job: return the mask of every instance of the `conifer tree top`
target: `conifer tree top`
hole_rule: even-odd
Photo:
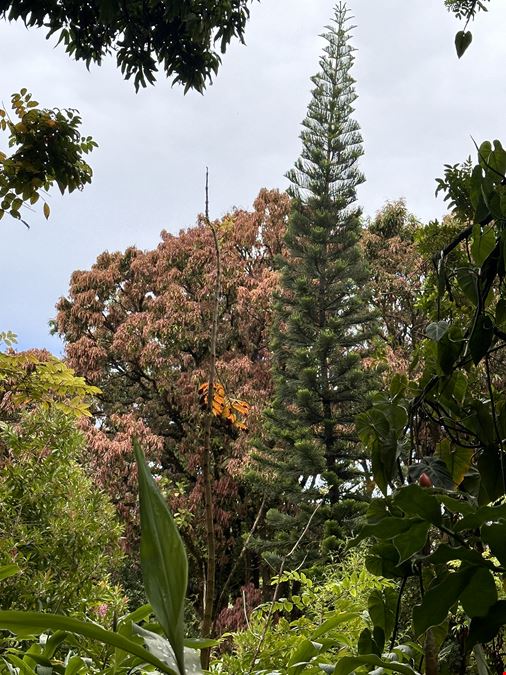
[[[362,141],[358,123],[352,117],[354,101],[357,97],[354,88],[355,81],[350,72],[354,62],[354,48],[349,44],[350,30],[350,15],[345,3],[340,3],[335,6],[333,21],[322,36],[327,42],[319,63],[320,71],[311,78],[314,86],[300,137],[302,141],[302,152],[294,167],[286,175],[292,184],[290,191],[292,195],[305,201],[313,199],[338,202],[343,209],[351,205],[356,199],[356,187],[365,180],[358,168],[358,159],[363,154]]]

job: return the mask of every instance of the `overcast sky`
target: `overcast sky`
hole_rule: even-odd
[[[67,291],[71,271],[89,268],[100,251],[122,249],[133,244],[143,248],[155,247],[161,228],[174,232],[193,224],[204,203],[203,189],[205,166],[211,167],[211,217],[218,217],[234,206],[249,208],[261,186],[286,188],[285,174],[300,153],[299,130],[310,95],[309,77],[316,72],[322,43],[318,36],[332,13],[332,0],[263,0],[253,5],[246,37],[247,46],[234,45],[227,54],[215,82],[203,96],[174,88],[165,80],[136,94],[131,83],[123,81],[112,60],[87,72],[83,63],[70,60],[62,49],[45,40],[44,32],[0,22],[0,99],[7,103],[11,93],[26,86],[44,107],[77,107],[83,116],[83,130],[94,137],[100,146],[89,158],[94,170],[93,184],[80,193],[64,197],[51,195],[51,219],[46,223],[40,212],[29,214],[30,230],[6,216],[1,222],[0,277],[0,329],[17,332],[20,347],[46,347],[60,355],[62,348],[59,339],[49,336],[47,322],[54,314],[54,302]],[[505,139],[506,84],[502,73],[506,57],[506,3],[493,0],[489,13],[480,15],[473,28],[474,42],[462,60],[457,60],[452,39],[459,25],[438,0],[348,0],[356,25],[353,42],[358,50],[355,71],[358,95],[356,117],[362,128],[365,150],[362,167],[368,181],[359,189],[359,200],[366,215],[373,215],[387,199],[406,197],[409,208],[422,220],[440,217],[446,210],[441,200],[434,199],[435,177],[442,175],[443,164],[460,162],[473,152],[471,135],[478,141],[496,138]]]

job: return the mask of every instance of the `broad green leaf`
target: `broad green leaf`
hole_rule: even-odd
[[[430,527],[430,523],[426,521],[420,521],[413,524],[409,530],[395,537],[392,541],[399,554],[399,564],[403,563],[416,553],[422,550],[426,543],[428,532]]]
[[[472,33],[469,31],[457,31],[455,38],[455,46],[458,58],[461,58],[470,45],[472,41]]]
[[[406,513],[418,517],[435,525],[441,524],[441,508],[440,504],[434,495],[428,490],[416,484],[412,484],[401,488],[394,494],[393,503],[400,508]]]
[[[481,504],[487,504],[500,498],[505,494],[506,476],[503,471],[504,467],[499,453],[499,449],[495,447],[489,447],[484,449],[478,457],[477,466],[480,476],[480,489],[479,500]],[[493,424],[490,431],[493,433]],[[483,425],[480,425],[484,432]],[[493,508],[501,508],[499,507],[490,507]]]
[[[497,303],[496,307],[495,318],[495,322],[499,329],[504,329],[506,326],[506,300],[500,299]]]
[[[375,590],[368,596],[368,612],[374,627],[378,626],[383,629],[385,636],[389,637],[393,629],[395,618],[395,608],[397,597],[397,592],[393,589],[386,589],[383,592]]]
[[[436,446],[436,454],[445,464],[448,469],[455,487],[459,486],[463,480],[471,465],[474,454],[474,449],[455,446],[448,439],[444,439]]]
[[[320,643],[314,642],[302,636],[291,655],[287,665],[288,673],[291,675],[297,675],[303,671],[310,660],[320,652],[322,648],[322,644]]]
[[[481,528],[481,534],[483,542],[490,547],[491,552],[499,561],[501,565],[506,566],[506,523],[498,523],[496,524],[484,524]]]
[[[178,668],[173,650],[169,642],[166,638],[159,634],[137,625],[134,623],[132,627],[135,634],[142,638],[147,650],[156,657],[170,667],[176,669]],[[184,673],[187,675],[202,675],[202,670],[200,664],[200,654],[196,649],[184,647],[185,663],[185,669]]]
[[[432,456],[424,456],[416,464],[409,466],[408,473],[410,479],[413,483],[417,483],[422,473],[426,473],[430,478],[434,487],[440,487],[446,489],[453,489],[453,481],[446,465],[440,458]],[[428,489],[422,488],[426,491]]]
[[[487,314],[479,314],[476,318],[472,332],[469,339],[469,348],[474,364],[477,365],[488,351],[492,344],[494,337],[494,320]]]
[[[461,546],[451,546],[445,543],[439,545],[435,552],[428,556],[427,560],[434,564],[445,564],[451,561],[458,560],[468,562],[476,566],[492,567],[492,563],[483,558],[482,555],[473,549],[468,549]]]
[[[368,555],[366,557],[365,563],[367,570],[376,576],[382,576],[386,578],[403,578],[413,574],[413,569],[410,561],[399,564],[399,555],[397,550],[391,542],[381,542],[370,547]]]
[[[458,283],[465,295],[475,306],[478,301],[478,279],[476,271],[472,268],[459,268],[456,273]]]
[[[474,568],[474,573],[460,596],[460,601],[467,615],[471,618],[478,616],[485,616],[491,607],[498,600],[497,591],[493,575],[490,570],[483,567]]]
[[[9,564],[0,566],[0,581],[15,575],[19,573],[21,570],[18,565],[14,564]]]
[[[150,472],[138,441],[134,440],[134,451],[137,462],[139,481],[141,534],[141,564],[146,594],[155,614],[170,642],[181,674],[185,673],[184,664],[184,605],[187,583],[188,565],[184,546],[172,516]]]
[[[465,516],[455,525],[455,531],[458,532],[469,529],[473,530],[479,528],[484,524],[488,522],[492,522],[500,520],[506,520],[506,503],[498,506],[483,506],[477,509],[475,512]]]
[[[415,606],[413,612],[413,622],[415,633],[417,637],[423,634],[428,628],[441,624],[446,618],[452,606],[456,603],[469,581],[475,568],[465,568],[455,572],[446,574],[441,581],[427,591],[422,600],[421,604]]]
[[[471,621],[469,632],[466,642],[466,646],[468,650],[472,649],[477,643],[486,643],[493,639],[504,625],[506,625],[506,600],[499,600],[490,608],[486,616],[480,617],[474,617]]]
[[[482,232],[480,225],[474,225],[473,230],[471,248],[471,252],[473,259],[477,266],[481,267],[481,266],[492,252],[496,245],[495,227],[485,227]]]
[[[384,668],[389,671],[403,675],[418,675],[417,671],[414,670],[408,665],[393,661],[386,661],[373,654],[365,655],[357,656],[347,656],[342,658],[336,665],[334,671],[334,675],[348,675],[360,666],[365,665],[374,666],[378,668]]]
[[[69,660],[65,669],[65,675],[77,675],[80,671],[88,672],[88,667],[82,658],[77,655],[73,655]]]
[[[168,675],[180,675],[151,654],[145,649],[136,643],[115,632],[106,630],[92,623],[86,622],[70,617],[39,612],[28,612],[12,610],[8,611],[0,611],[0,628],[7,630],[15,634],[25,634],[29,633],[38,634],[49,629],[66,631],[77,635],[81,635],[96,641],[122,650],[140,658],[143,662],[151,664]]]
[[[315,640],[341,624],[352,620],[360,616],[358,612],[347,612],[343,613],[339,613],[325,620],[317,629],[313,631],[310,637],[311,640]]]
[[[381,655],[384,644],[384,633],[382,630],[382,637],[379,644],[373,636],[370,629],[367,627],[362,630],[359,637],[357,648],[359,654],[376,654],[377,656]]]
[[[355,545],[365,538],[373,536],[379,539],[391,539],[398,535],[411,529],[412,526],[422,522],[419,518],[404,518],[389,516],[373,524],[367,524],[363,526],[357,537],[353,540],[352,545]]]

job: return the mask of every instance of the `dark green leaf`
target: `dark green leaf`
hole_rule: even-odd
[[[478,643],[486,643],[493,639],[504,625],[506,625],[506,600],[499,600],[490,608],[486,616],[480,617],[474,617],[471,622],[468,636],[466,642],[467,649],[470,650]]]
[[[370,629],[366,627],[362,631],[359,637],[358,642],[357,648],[359,654],[369,654],[373,653],[380,656],[382,652],[382,648],[374,639]],[[384,642],[384,634],[383,636],[383,644]]]
[[[494,336],[494,320],[487,314],[481,314],[476,317],[472,333],[469,339],[469,349],[474,363],[477,365],[488,351],[492,344]]]
[[[430,478],[434,487],[439,487],[451,490],[454,486],[452,478],[445,463],[439,458],[432,456],[425,456],[417,463],[409,467],[408,472],[409,478],[413,483],[417,483],[422,473],[426,473]]]
[[[397,536],[392,540],[395,547],[399,553],[399,564],[403,563],[413,555],[421,550],[425,545],[430,526],[429,522],[422,521],[417,523],[416,523],[406,532]]]
[[[441,507],[439,502],[435,496],[425,488],[423,488],[416,484],[412,484],[401,488],[393,495],[393,503],[400,508],[406,513],[417,516],[435,525],[439,525],[441,521]]]
[[[413,612],[413,625],[415,630],[416,636],[422,635],[429,628],[441,624],[446,618],[452,606],[456,603],[469,581],[475,568],[465,568],[455,572],[446,574],[441,581],[427,591],[424,596],[421,604],[415,606]]]
[[[461,546],[451,546],[447,544],[440,544],[436,551],[429,556],[427,560],[434,564],[445,564],[451,561],[459,560],[471,563],[476,566],[491,567],[491,563],[483,558],[480,553],[479,553],[473,549],[468,549]]]
[[[506,523],[498,523],[496,524],[484,524],[481,528],[481,533],[483,542],[490,547],[492,555],[497,558],[501,565],[506,566]]]
[[[472,33],[469,31],[457,31],[455,38],[455,46],[458,58],[460,59],[470,45],[472,41]]]
[[[302,636],[291,655],[287,665],[289,675],[297,675],[303,671],[309,661],[321,651],[322,645],[319,643],[314,642]]]
[[[493,575],[490,570],[483,567],[474,568],[474,573],[460,596],[460,601],[467,615],[471,618],[478,616],[485,616],[491,607],[497,600],[497,591]]]

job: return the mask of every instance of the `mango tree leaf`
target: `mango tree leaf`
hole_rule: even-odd
[[[184,664],[184,603],[187,585],[188,565],[184,546],[172,516],[150,472],[138,442],[134,440],[133,446],[138,468],[140,503],[141,541],[141,564],[146,594],[155,614],[170,642],[181,674],[185,673]]]
[[[106,630],[92,623],[86,622],[70,617],[40,612],[30,612],[12,610],[8,611],[0,611],[0,628],[7,630],[17,635],[30,633],[38,634],[49,629],[66,631],[77,635],[81,635],[96,641],[122,650],[140,658],[142,662],[149,663],[168,675],[179,675],[177,672],[158,659],[141,646],[118,633]]]

